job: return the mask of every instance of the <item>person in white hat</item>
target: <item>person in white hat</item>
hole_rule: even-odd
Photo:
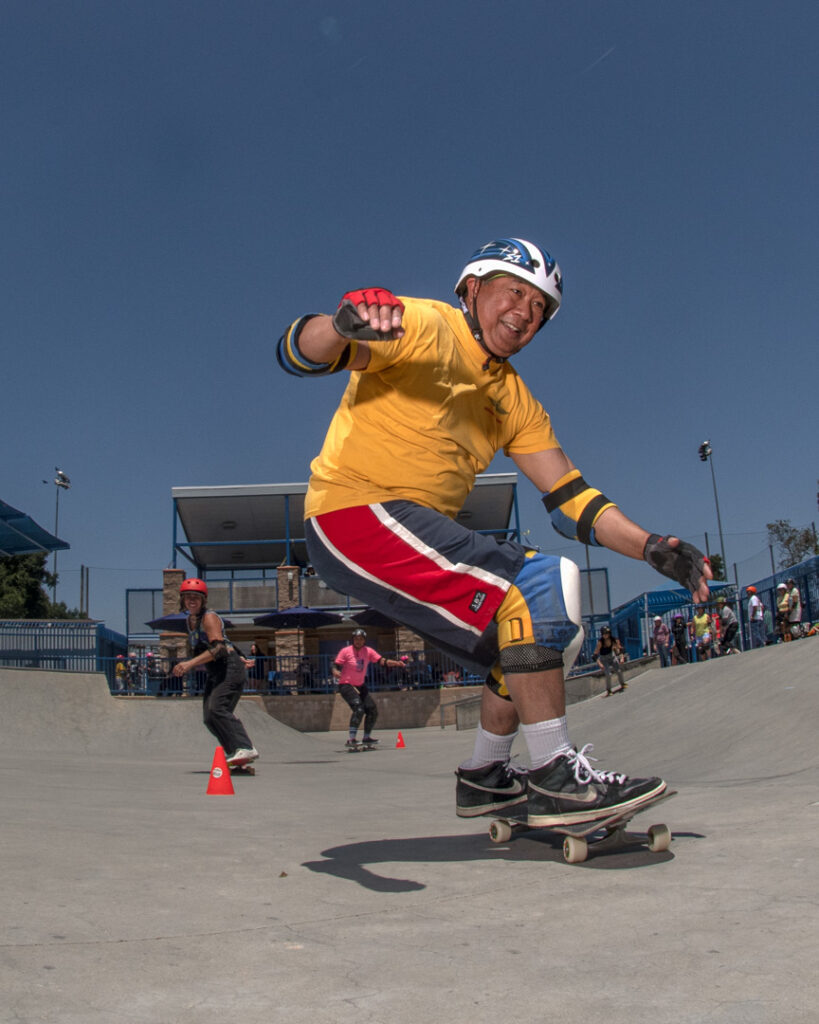
[[[660,667],[664,668],[670,665],[670,629],[664,622],[661,616],[655,615],[653,625],[653,643],[660,660]]]

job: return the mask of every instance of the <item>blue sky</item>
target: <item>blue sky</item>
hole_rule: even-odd
[[[6,3],[0,13],[2,267],[3,445],[0,497],[53,528],[56,464],[73,480],[60,502],[60,534],[72,547],[60,556],[60,600],[79,605],[80,565],[90,566],[90,613],[123,630],[125,588],[158,586],[171,556],[172,486],[304,481],[344,381],[293,382],[274,363],[274,340],[302,311],[332,311],[344,290],[377,282],[403,294],[449,299],[456,276],[473,249],[494,237],[516,235],[541,243],[560,261],[566,283],[561,313],[515,362],[551,414],[558,438],[587,478],[647,528],[719,547],[710,469],[696,457],[700,442],[711,438],[728,563],[738,563],[741,583],[769,572],[765,523],[782,517],[802,527],[817,517],[816,284],[819,256],[818,6],[813,2],[501,2],[331,3],[30,0]],[[556,536],[532,487],[521,484],[522,524],[545,550],[585,561],[585,550]],[[644,565],[593,549],[592,564],[609,566],[615,604],[662,582]],[[513,469],[501,456],[491,469]]]

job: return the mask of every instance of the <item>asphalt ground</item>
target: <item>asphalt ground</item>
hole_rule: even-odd
[[[709,663],[647,672],[612,699],[596,698],[569,708],[572,741],[592,744],[602,768],[664,776],[679,795],[633,821],[635,832],[662,820],[675,832],[670,851],[655,854],[639,846],[593,855],[581,865],[564,862],[559,838],[541,831],[520,833],[502,845],[488,840],[488,819],[459,820],[454,814],[454,767],[470,753],[474,733],[435,729],[405,730],[403,749],[385,732],[378,752],[345,753],[343,733],[301,735],[274,721],[249,700],[239,710],[261,755],[255,778],[233,778],[234,795],[206,794],[215,742],[203,728],[195,702],[122,700],[110,696],[102,676],[0,670],[0,859],[0,1021],[17,1024],[231,1024],[358,1024],[578,1020],[593,1024],[817,1024],[819,1011],[816,957],[819,942],[818,641],[807,639]]]

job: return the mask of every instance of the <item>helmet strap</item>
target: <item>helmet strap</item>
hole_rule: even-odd
[[[483,333],[477,313],[477,293],[480,287],[481,279],[476,277],[477,285],[472,302],[472,310],[469,309],[464,296],[459,297],[461,308],[470,331],[475,339],[488,357],[483,366],[483,370],[488,370],[492,361],[502,363],[506,361],[505,357],[498,357],[488,349],[483,339]]]

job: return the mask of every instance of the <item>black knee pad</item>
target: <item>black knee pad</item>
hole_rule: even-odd
[[[351,716],[350,725],[357,727],[364,717],[364,706],[359,698],[355,703],[351,705]]]
[[[560,651],[533,643],[517,644],[503,648],[499,654],[499,664],[504,674],[527,673],[534,673],[563,668],[563,655]]]

